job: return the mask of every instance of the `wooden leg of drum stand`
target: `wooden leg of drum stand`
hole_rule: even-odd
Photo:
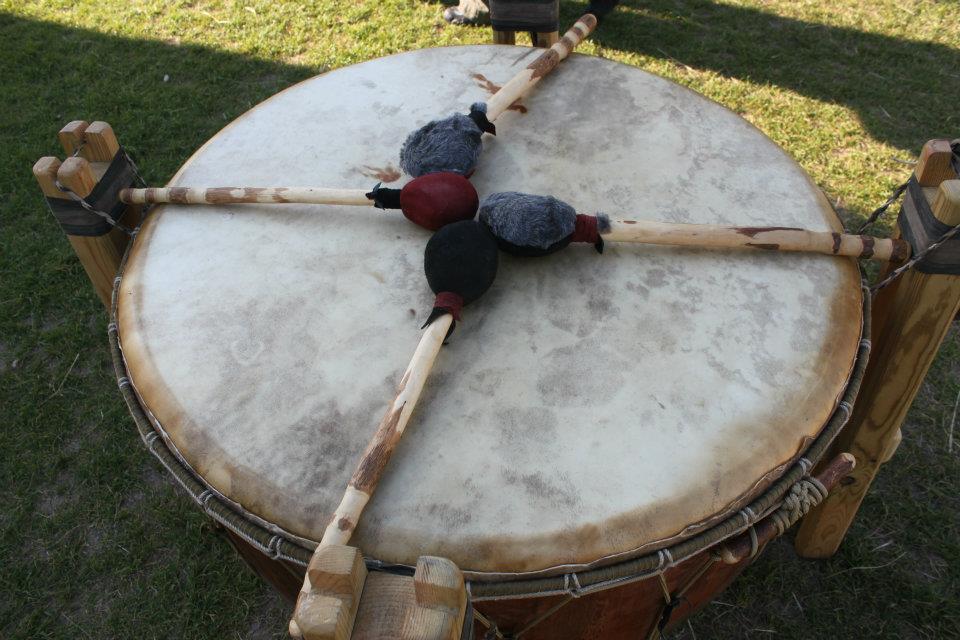
[[[881,464],[891,457],[899,441],[900,428],[914,398],[960,306],[960,276],[943,274],[926,274],[910,269],[895,283],[879,291],[874,302],[874,330],[873,351],[850,421],[834,443],[832,451],[851,451],[857,458],[857,467],[826,500],[803,519],[795,541],[796,551],[804,558],[826,558],[836,552]],[[935,215],[941,222],[950,225],[960,224],[960,179],[944,180],[949,163],[949,144],[944,152],[942,141],[930,141],[925,147],[916,174]]]
[[[531,34],[532,36],[533,46],[541,48],[549,48],[559,40],[559,31],[554,31],[552,32],[536,32]]]
[[[88,196],[108,167],[119,147],[111,127],[105,122],[72,121],[59,132],[59,139],[68,158],[62,163],[55,157],[47,156],[37,161],[32,169],[45,197],[55,200],[71,201],[70,195],[57,187],[57,180],[82,198]],[[67,237],[103,304],[109,311],[114,279],[129,237],[120,229],[112,228],[99,235],[84,235],[67,231]],[[90,219],[96,223],[100,219],[90,212]],[[79,148],[79,155],[73,155]],[[124,214],[123,218],[133,218]]]
[[[493,30],[493,43],[495,44],[516,45],[516,35],[514,31],[503,31]]]
[[[413,577],[381,572],[368,573],[359,549],[343,545],[325,545],[313,556],[307,570],[311,584],[311,591],[297,603],[296,628],[291,625],[291,635],[309,640],[359,640],[379,638],[396,638],[404,640],[460,640],[466,608],[466,590],[462,574],[455,564],[443,558],[420,556]]]

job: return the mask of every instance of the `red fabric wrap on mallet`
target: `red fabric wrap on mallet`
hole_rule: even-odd
[[[571,242],[580,242],[593,244],[599,253],[603,253],[603,240],[599,232],[598,223],[598,218],[595,216],[580,214],[576,214],[574,231],[571,236]]]
[[[434,310],[441,310],[451,314],[456,321],[461,321],[461,312],[464,305],[463,297],[458,294],[450,292],[441,292],[436,295],[434,305]]]
[[[582,242],[594,244],[600,239],[598,228],[598,222],[595,216],[581,214],[577,214],[575,220],[575,228],[571,238],[571,242]]]

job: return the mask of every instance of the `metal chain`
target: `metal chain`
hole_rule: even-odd
[[[890,284],[943,244],[960,233],[960,225],[956,225],[942,235],[935,241],[902,265],[891,272],[888,276],[878,283],[870,287],[870,292],[874,294]],[[871,226],[896,202],[903,196],[909,184],[908,181],[897,186],[885,202],[871,213],[867,220],[860,226],[856,233],[861,234]],[[954,165],[960,163],[960,140],[956,140],[951,143],[955,151],[952,161]]]
[[[913,257],[907,262],[893,271],[883,280],[870,288],[871,293],[875,293],[888,285],[912,267],[930,253],[949,240],[960,233],[960,223],[947,231],[925,249]]]
[[[112,226],[120,229],[129,235],[133,235],[134,231],[130,228],[122,224],[107,213],[95,208],[84,199],[68,187],[63,184],[58,180],[55,180],[55,186],[61,191],[69,195],[71,199],[78,203],[85,210],[103,219]]]
[[[894,189],[894,190],[885,203],[873,211],[866,221],[860,227],[856,232],[859,235],[864,233],[866,229],[873,225],[887,210],[893,204],[901,197],[908,187],[909,181],[906,181]]]

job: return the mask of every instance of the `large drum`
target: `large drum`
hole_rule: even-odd
[[[652,635],[708,601],[746,564],[718,561],[717,543],[744,531],[779,504],[786,490],[817,460],[848,414],[862,358],[863,299],[856,261],[825,256],[608,244],[603,256],[584,244],[538,260],[502,256],[498,280],[471,308],[441,354],[413,420],[351,542],[382,565],[413,565],[422,554],[448,557],[464,570],[480,624],[526,638],[613,638]],[[421,271],[427,232],[398,215],[365,208],[298,205],[156,207],[135,239],[116,291],[114,337],[120,382],[149,447],[212,516],[224,524],[248,561],[291,597],[412,352],[433,297]],[[554,195],[583,211],[668,221],[841,230],[831,206],[798,165],[747,121],[692,91],[629,66],[576,54],[497,122],[498,137],[489,137],[473,181],[481,196],[504,189]],[[172,180],[175,185],[372,187],[379,180],[399,187],[398,151],[407,133],[431,119],[468,108],[538,52],[516,47],[472,46],[415,51],[344,68],[294,86],[244,114],[201,148]]]

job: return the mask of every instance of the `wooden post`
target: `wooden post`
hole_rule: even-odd
[[[915,169],[915,174],[920,185],[924,187],[936,187],[944,181],[956,178],[957,176],[952,167],[952,151],[950,141],[943,139],[935,139],[927,142],[924,146]]]
[[[71,197],[57,186],[57,180],[80,197],[88,197],[120,148],[110,125],[104,122],[73,121],[64,126],[57,135],[68,158],[62,163],[56,158],[49,156],[39,159],[33,168],[33,172],[45,196],[55,200],[73,201]],[[114,279],[129,238],[121,229],[112,228],[100,235],[77,235],[68,233],[67,238],[81,262],[98,296],[108,310],[110,306]],[[79,154],[73,155],[79,148]]]
[[[80,148],[80,157],[91,160],[90,151],[84,143],[84,134],[89,125],[87,121],[78,120],[67,123],[58,133],[58,138],[62,146],[67,157],[72,156]]]
[[[559,31],[554,31],[552,32],[537,32],[534,34],[534,46],[542,48],[549,48],[559,40]]]
[[[879,291],[873,306],[874,341],[873,352],[850,420],[833,445],[833,451],[849,451],[857,457],[856,468],[826,500],[803,519],[795,541],[796,550],[802,557],[819,558],[829,557],[836,552],[881,464],[892,456],[899,441],[899,430],[909,409],[954,317],[960,309],[960,276],[941,274],[926,274],[911,269],[901,276],[899,281]],[[960,225],[960,180],[950,179],[940,183],[938,188],[925,188],[924,193],[937,219],[948,225]],[[929,185],[946,174],[943,163],[939,161],[935,141],[927,144],[918,167],[918,182]]]
[[[400,640],[459,640],[463,625],[466,606],[466,593],[462,574],[453,562],[443,558],[423,556],[418,559],[414,577],[395,575],[379,572],[369,574],[360,604],[353,632],[356,639],[393,638]]]
[[[358,548],[340,545],[326,545],[318,549],[311,559],[306,574],[306,581],[311,587],[302,593],[298,599],[289,630],[293,637],[308,640],[347,640],[351,637],[367,574],[362,555]]]
[[[503,31],[493,30],[493,44],[516,45],[516,33],[513,31]]]
[[[314,555],[307,569],[308,591],[299,598],[288,629],[292,637],[305,640],[340,640],[378,638],[398,638],[402,640],[459,640],[466,609],[466,590],[462,573],[454,563],[444,558],[425,556],[419,557],[413,577],[382,572],[368,573],[359,549],[342,545],[322,545]]]

